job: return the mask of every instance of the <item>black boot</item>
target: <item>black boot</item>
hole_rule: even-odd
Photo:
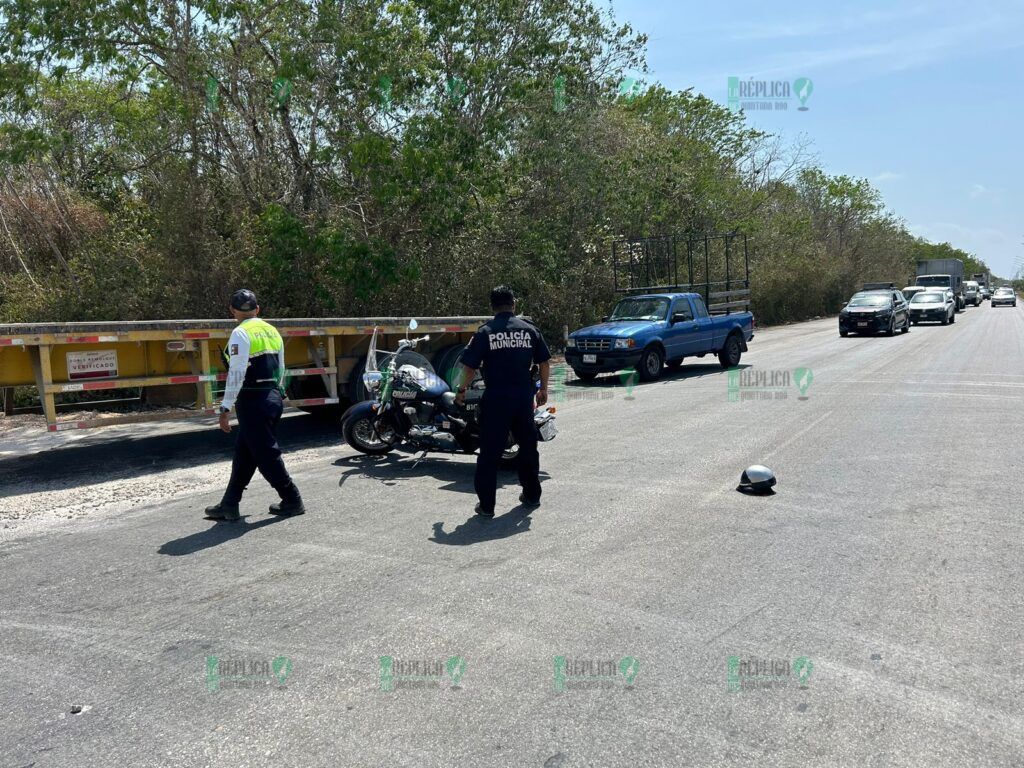
[[[293,483],[289,489],[281,491],[282,501],[278,503],[271,504],[269,508],[270,514],[282,516],[297,516],[305,513],[305,508],[301,496]]]
[[[221,502],[216,505],[212,506],[206,508],[205,513],[206,518],[219,520],[232,521],[236,521],[240,519],[239,508],[238,504],[228,504]]]

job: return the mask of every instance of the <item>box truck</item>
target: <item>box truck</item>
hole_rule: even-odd
[[[962,261],[958,259],[933,259],[917,261],[916,284],[925,287],[940,287],[949,289],[954,293],[957,311],[962,311],[966,306],[963,292],[964,272],[964,266]]]

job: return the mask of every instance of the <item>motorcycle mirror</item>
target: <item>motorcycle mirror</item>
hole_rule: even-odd
[[[423,342],[428,342],[430,341],[430,337],[429,334],[423,336],[422,339]]]

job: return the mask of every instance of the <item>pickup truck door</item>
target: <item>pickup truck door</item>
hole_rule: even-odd
[[[695,316],[689,300],[684,297],[676,300],[669,314],[669,324],[664,335],[664,341],[667,353],[667,359],[671,360],[696,354],[701,351],[700,338],[701,327]]]
[[[691,302],[694,309],[696,321],[699,326],[698,336],[699,336],[697,352],[707,352],[719,348],[724,339],[714,339],[715,325],[714,320],[710,317],[703,300],[701,297],[695,297]],[[719,331],[720,334],[724,335],[724,331]]]

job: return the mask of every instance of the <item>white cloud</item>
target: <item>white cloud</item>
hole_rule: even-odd
[[[988,191],[986,187],[980,184],[976,183],[971,186],[971,187],[968,193],[970,198],[975,199],[983,195]]]
[[[826,22],[812,22],[788,28],[795,33],[778,37],[807,38],[817,44],[814,48],[784,48],[745,64],[738,60],[727,72],[701,73],[695,79],[699,89],[706,83],[721,84],[730,74],[757,79],[775,79],[833,71],[847,80],[861,81],[882,75],[904,71],[984,51],[989,54],[1024,47],[1024,39],[1015,31],[1024,19],[1024,8],[1011,6],[997,7],[987,6],[969,10],[961,8],[950,14],[937,15],[933,23],[883,24],[855,35],[844,33],[842,20],[835,23],[830,31],[840,33],[832,38],[827,34],[813,34],[819,28],[826,33]],[[786,28],[778,27],[776,33],[784,32]]]
[[[840,17],[832,16],[781,23],[752,24],[732,31],[730,39],[737,41],[770,40],[800,37],[819,37],[824,35],[846,33],[872,26],[888,25],[894,22],[921,16],[927,12],[927,7],[919,5],[896,10],[868,10],[855,15],[849,15]]]
[[[905,174],[896,172],[886,170],[869,179],[874,183],[878,183],[903,179]]]

